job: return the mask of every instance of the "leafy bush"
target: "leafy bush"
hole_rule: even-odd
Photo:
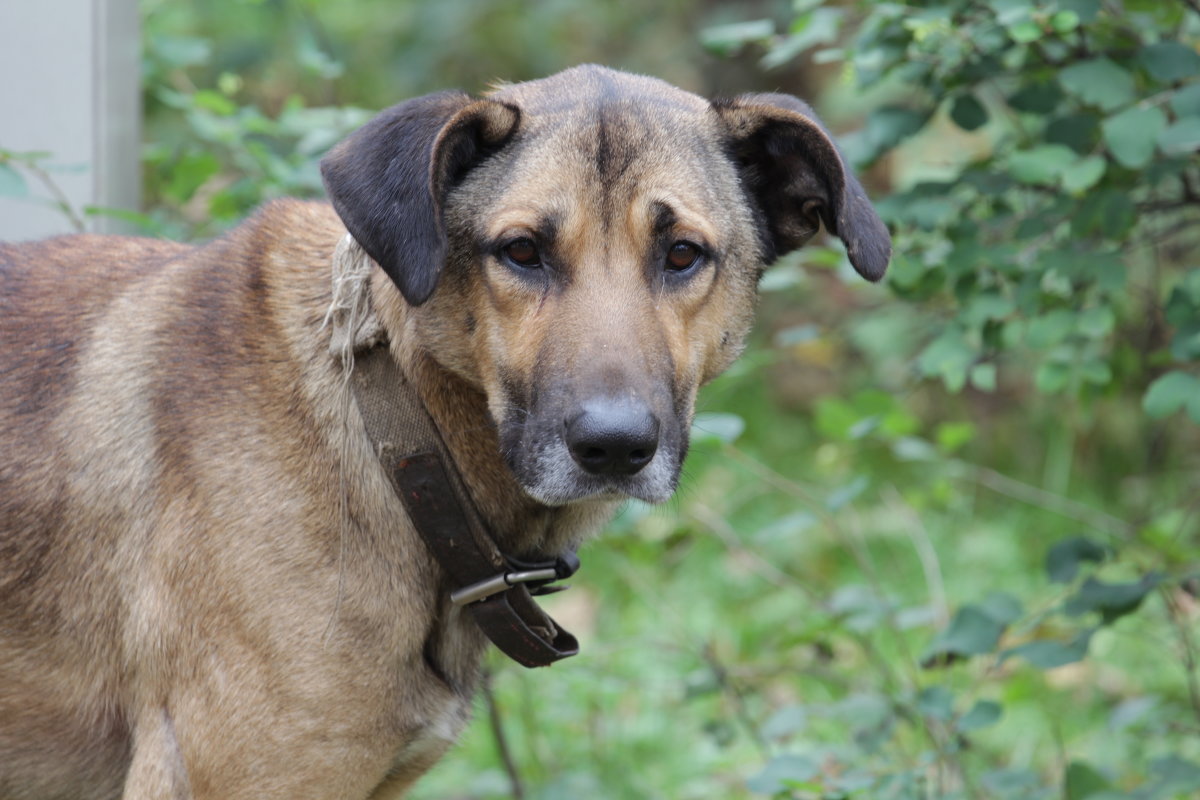
[[[858,466],[858,507],[871,507],[869,485],[882,481],[932,528],[955,501],[943,481],[967,481],[1075,522],[1076,530],[1038,522],[1059,540],[1045,548],[1045,580],[976,574],[966,598],[923,649],[878,657],[880,683],[865,695],[870,707],[784,705],[767,727],[795,736],[749,784],[757,793],[782,797],[965,797],[1170,798],[1200,792],[1196,655],[1196,427],[1200,420],[1200,275],[1196,261],[1200,227],[1200,9],[1193,4],[1098,0],[902,2],[830,7],[802,0],[782,33],[770,19],[710,30],[708,43],[729,53],[750,42],[764,46],[767,70],[805,55],[811,67],[840,64],[856,95],[873,98],[859,131],[841,139],[850,158],[900,185],[878,205],[896,234],[896,255],[888,287],[910,306],[881,321],[878,297],[852,311],[850,340],[894,393],[816,394],[815,428]],[[875,649],[886,628],[907,628],[919,613],[891,595],[904,584],[874,575],[869,591],[832,595],[850,615],[844,622]],[[1049,690],[1074,668],[1103,700],[1059,718],[1030,716],[1029,699],[1053,706]],[[1022,752],[1018,742],[995,731],[1012,712],[1036,739],[1053,725],[1061,752],[1054,759]],[[991,463],[1029,472],[1029,451],[1046,454],[1040,480],[1029,484],[953,456],[966,444]],[[917,546],[932,600],[939,598],[937,557],[951,541],[935,534],[939,547]],[[802,254],[789,273],[811,281],[818,260]],[[983,420],[983,424],[924,422],[958,411]],[[812,731],[812,718],[836,719],[846,717],[831,733]],[[1121,689],[1100,689],[1104,668],[1121,677]],[[834,110],[848,92],[836,85],[825,97]],[[889,379],[884,356],[909,365]],[[1148,665],[1154,661],[1176,667],[1170,678]],[[1010,523],[989,535],[1021,536]],[[949,394],[935,393],[922,379],[938,380]],[[1105,440],[1121,441],[1122,453],[1106,452]],[[1028,669],[1048,671],[1044,683],[1030,678]],[[842,26],[858,33],[838,46]],[[904,475],[904,464],[921,464],[921,473]],[[1144,640],[1116,632],[1154,631]],[[1089,465],[1080,454],[1089,450],[1102,461]],[[933,441],[913,434],[931,424]],[[926,671],[906,677],[903,662]]]

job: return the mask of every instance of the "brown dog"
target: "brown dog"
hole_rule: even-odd
[[[712,103],[652,79],[584,66],[536,82],[502,87],[483,99],[443,92],[388,109],[334,150],[322,166],[333,205],[276,201],[222,239],[200,247],[136,239],[75,236],[0,249],[0,798],[395,798],[438,758],[466,721],[484,639],[473,620],[449,602],[446,578],[415,531],[376,458],[322,323],[331,300],[330,257],[348,230],[377,264],[370,296],[396,362],[420,392],[491,535],[506,552],[556,554],[598,529],[624,497],[662,502],[676,487],[697,388],[729,365],[742,347],[763,266],[825,227],[846,242],[852,264],[869,280],[881,277],[889,256],[889,236],[810,108],[788,95],[759,95]]]

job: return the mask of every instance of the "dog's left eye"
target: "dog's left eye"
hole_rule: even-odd
[[[701,253],[700,247],[688,241],[678,241],[671,245],[667,254],[665,266],[669,271],[680,272],[688,270],[699,260]]]
[[[541,257],[536,244],[528,238],[520,238],[511,242],[504,247],[503,252],[507,259],[518,266],[528,269],[535,269],[542,266]]]

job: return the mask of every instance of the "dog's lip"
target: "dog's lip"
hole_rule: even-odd
[[[577,482],[570,491],[548,496],[540,487],[523,485],[524,490],[535,500],[549,506],[556,507],[578,502],[599,501],[614,501],[637,500],[652,504],[657,504],[667,501],[674,493],[674,486],[664,493],[650,490],[654,488],[637,480],[636,476],[631,479],[627,478],[622,480],[610,479],[603,482]]]

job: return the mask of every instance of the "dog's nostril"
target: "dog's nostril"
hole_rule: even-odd
[[[594,402],[585,406],[581,412],[567,421],[564,439],[573,458],[582,468],[593,474],[631,475],[639,471],[652,460],[658,445],[659,421],[642,403],[620,403]]]

